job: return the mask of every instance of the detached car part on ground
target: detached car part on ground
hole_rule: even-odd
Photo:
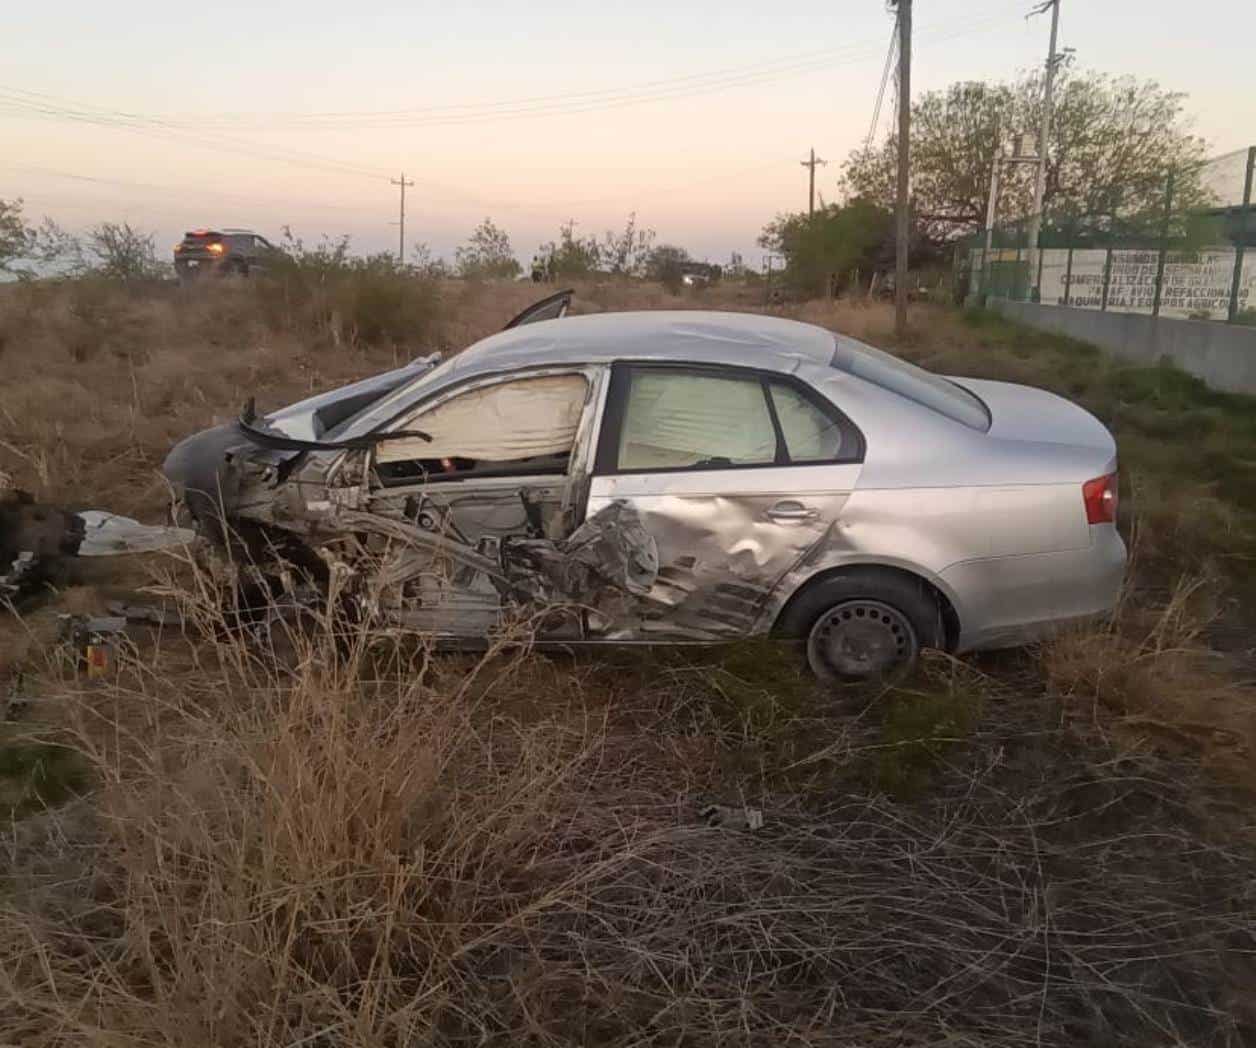
[[[55,564],[71,557],[94,557],[151,552],[189,543],[196,537],[193,531],[176,527],[143,525],[132,519],[97,510],[76,512],[37,503],[29,493],[14,489],[0,490],[0,606],[13,605],[38,590]]]
[[[1123,579],[1125,549],[1115,527],[1116,453],[1112,436],[1095,418],[1063,398],[1019,385],[936,376],[863,344],[813,326],[764,316],[702,312],[608,313],[529,323],[526,317],[441,364],[432,358],[258,418],[253,415],[189,438],[173,449],[164,468],[201,528],[220,541],[240,541],[258,561],[286,562],[391,618],[460,642],[479,641],[512,616],[539,612],[539,639],[568,643],[711,642],[769,633],[800,639],[817,674],[844,679],[872,678],[911,661],[926,645],[958,651],[1020,644],[1062,624],[1112,610]],[[532,320],[566,311],[559,295],[541,304]]]

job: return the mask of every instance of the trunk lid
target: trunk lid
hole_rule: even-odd
[[[1103,423],[1077,404],[1055,394],[1032,387],[1010,383],[964,378],[950,378],[953,382],[972,392],[983,401],[990,413],[992,423],[987,434],[997,439],[1032,443],[1062,445],[1091,449],[1115,458],[1116,450],[1115,440]]]

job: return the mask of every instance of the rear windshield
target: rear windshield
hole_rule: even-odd
[[[953,382],[885,352],[843,335],[835,335],[835,353],[830,363],[834,367],[908,399],[978,431],[988,431],[991,424],[990,412],[977,396]]]

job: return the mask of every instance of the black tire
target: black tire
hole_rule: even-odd
[[[922,649],[943,647],[945,634],[937,599],[923,582],[900,573],[864,567],[832,576],[807,588],[786,607],[776,628],[779,635],[804,642],[810,669],[822,680],[849,682],[874,682],[897,678],[910,670]]]

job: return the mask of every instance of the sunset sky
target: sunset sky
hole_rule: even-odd
[[[756,234],[777,211],[806,206],[806,171],[798,165],[811,146],[831,163],[820,171],[822,193],[833,198],[839,162],[867,133],[893,19],[878,0],[802,0],[793,4],[718,2],[394,4],[378,0],[200,4],[63,2],[25,5],[5,13],[0,74],[0,198],[25,197],[28,217],[51,216],[72,230],[121,219],[158,234],[163,254],[184,228],[244,225],[274,236],[285,223],[307,239],[348,232],[358,250],[396,249],[397,174],[416,180],[408,198],[407,238],[447,255],[486,214],[506,229],[523,261],[569,217],[586,234],[621,225],[628,211],[666,240],[717,262],[739,249],[757,266]],[[1188,94],[1196,129],[1218,154],[1256,142],[1255,4],[1250,0],[1219,0],[1204,10],[1162,0],[1062,0],[1061,45],[1075,48],[1080,67],[1150,78]],[[962,79],[1004,79],[1044,60],[1047,18],[1025,19],[1031,0],[925,0],[916,4],[915,93]],[[892,118],[888,96],[880,126]]]

